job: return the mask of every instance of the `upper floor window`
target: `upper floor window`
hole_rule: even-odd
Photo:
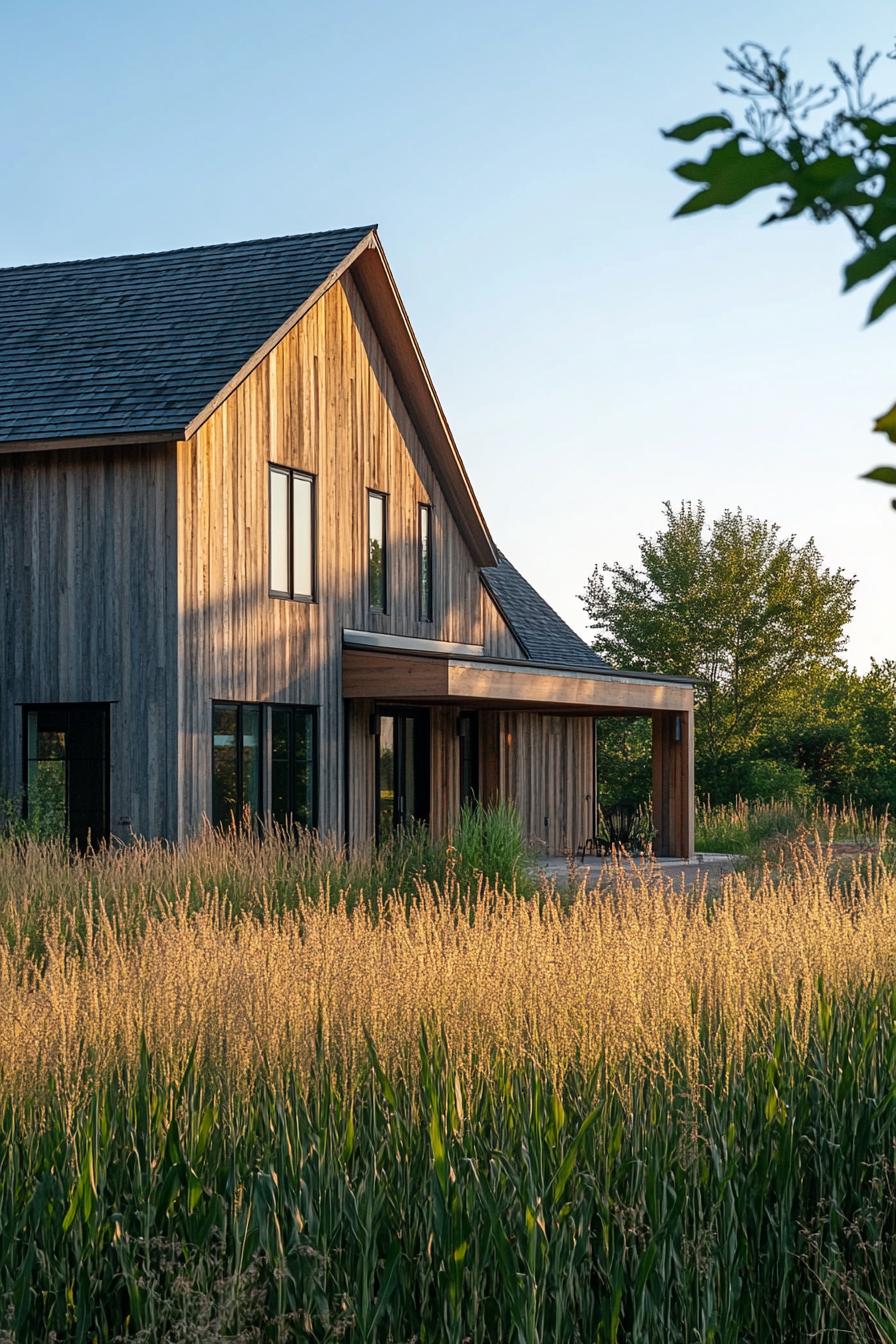
[[[270,518],[269,541],[269,584],[271,594],[301,600],[313,600],[315,593],[315,478],[307,473],[272,465],[269,470],[269,510]]]
[[[433,567],[432,544],[432,506],[422,503],[419,507],[418,530],[418,569],[419,615],[421,621],[431,622],[433,618]]]
[[[380,492],[368,491],[368,600],[370,609],[374,611],[385,612],[387,608],[387,496]]]

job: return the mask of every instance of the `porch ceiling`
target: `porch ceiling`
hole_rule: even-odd
[[[589,671],[565,670],[534,664],[448,656],[421,655],[346,647],[343,651],[343,693],[346,698],[457,704],[485,708],[527,708],[552,712],[637,714],[655,711],[687,712],[693,708],[693,689],[689,683],[628,677],[611,673],[596,675]]]

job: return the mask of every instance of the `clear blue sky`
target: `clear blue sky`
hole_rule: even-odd
[[[498,542],[575,627],[586,630],[578,594],[595,562],[635,559],[637,533],[657,528],[663,498],[702,497],[711,512],[737,504],[817,543],[828,562],[860,577],[849,655],[857,664],[896,653],[893,587],[896,518],[884,489],[857,481],[858,472],[887,458],[886,445],[870,435],[870,416],[896,400],[896,316],[863,332],[866,296],[839,297],[839,266],[849,247],[844,233],[799,223],[758,231],[759,208],[670,221],[682,191],[667,170],[676,154],[656,128],[720,105],[721,47],[749,38],[792,47],[799,68],[820,72],[827,54],[848,55],[857,42],[892,48],[896,17],[881,4],[757,0],[746,10],[714,4],[455,3],[310,3],[306,0],[63,4],[35,1],[6,8],[0,108],[0,265],[137,251],[376,222],[463,455]],[[879,82],[896,92],[896,63],[885,62]]]

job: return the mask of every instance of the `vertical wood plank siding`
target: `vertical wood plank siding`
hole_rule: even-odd
[[[526,656],[523,650],[509,628],[491,596],[483,584],[481,588],[482,618],[482,640],[486,654],[495,657],[514,659],[520,659]]]
[[[520,813],[527,837],[543,851],[560,854],[572,851],[592,832],[594,725],[591,717],[510,711],[483,711],[480,720],[481,783],[484,802],[504,798],[512,800]]]
[[[0,460],[0,747],[0,794],[15,795],[22,785],[22,703],[110,701],[110,817],[113,835],[127,836],[129,828],[118,823],[127,816],[136,832],[173,837],[176,829],[177,748],[176,731],[177,522],[175,446],[165,444],[4,455]]]
[[[693,712],[662,712],[652,714],[652,754],[653,776],[652,804],[655,830],[655,850],[658,856],[691,859],[694,853],[694,745]]]
[[[210,716],[212,699],[313,704],[320,707],[320,825],[343,834],[341,635],[343,627],[470,643],[483,643],[483,598],[479,572],[463,541],[398,391],[367,313],[350,276],[329,291],[190,439],[178,446],[180,627],[178,659],[179,723],[184,761],[179,830],[187,835],[210,810]],[[268,461],[297,468],[316,476],[318,583],[315,603],[293,602],[268,595]],[[367,488],[388,493],[388,600],[385,614],[367,610]],[[418,504],[433,505],[434,605],[432,622],[419,620],[417,554]],[[358,754],[370,748],[352,742],[352,789],[360,788]],[[489,613],[493,639],[500,640],[497,624]]]

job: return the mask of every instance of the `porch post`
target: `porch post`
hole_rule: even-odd
[[[692,710],[676,711],[654,711],[652,715],[653,813],[655,832],[655,852],[658,857],[677,857],[690,860],[694,853],[694,747]]]

